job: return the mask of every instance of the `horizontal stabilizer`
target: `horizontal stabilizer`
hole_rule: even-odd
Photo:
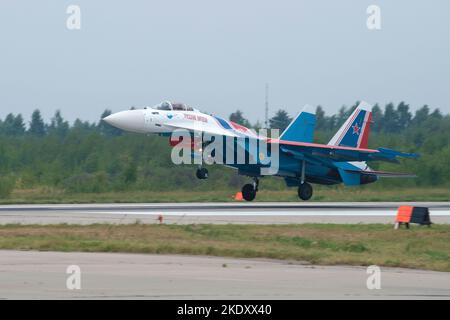
[[[377,150],[378,152],[370,155],[370,159],[373,160],[379,160],[391,162],[398,162],[397,157],[410,158],[416,158],[420,157],[420,155],[416,153],[405,153],[390,149],[386,148],[378,148]]]
[[[395,157],[396,156],[408,158],[418,158],[420,155],[416,153],[407,153],[401,152],[394,150],[386,148],[378,148],[378,152],[379,151],[384,154],[390,154],[390,155]]]

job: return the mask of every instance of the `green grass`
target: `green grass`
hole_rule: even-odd
[[[66,193],[60,190],[48,188],[38,188],[36,189],[16,190],[8,197],[0,200],[0,204],[48,203],[134,203],[141,202],[145,203],[154,202],[229,202],[234,201],[234,195],[238,190],[227,190],[193,191],[179,190],[167,192],[137,191],[97,193]],[[367,186],[351,188],[341,186],[335,187],[315,186],[312,202],[333,201],[450,201],[450,188],[415,188],[385,189],[374,186]],[[277,190],[265,189],[261,187],[255,201],[299,201],[295,188]]]
[[[311,224],[293,225],[148,225],[136,223],[131,225],[119,225],[97,224],[85,226],[73,225],[8,225],[0,226],[0,249],[60,251],[108,252],[205,255],[247,258],[267,258],[306,262],[321,265],[372,265],[426,269],[442,271],[450,271],[450,225],[434,225],[430,228],[414,226],[410,229],[393,230],[391,225],[374,224],[368,225]]]

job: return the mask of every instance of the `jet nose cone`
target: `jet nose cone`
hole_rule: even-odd
[[[144,114],[142,110],[128,110],[112,114],[102,119],[107,123],[122,130],[140,133],[145,133],[145,121]]]

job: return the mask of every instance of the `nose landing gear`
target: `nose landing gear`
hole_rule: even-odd
[[[205,168],[201,167],[197,169],[196,173],[196,177],[201,180],[209,178],[208,177],[208,170]]]
[[[258,191],[259,180],[258,178],[254,178],[254,182],[251,184],[245,184],[242,188],[242,194],[243,198],[247,201],[252,201],[255,199],[257,191]]]

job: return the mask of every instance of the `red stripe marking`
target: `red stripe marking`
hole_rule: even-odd
[[[250,130],[247,127],[243,126],[232,121],[229,121],[234,129],[244,132],[248,132]]]
[[[365,124],[364,130],[361,142],[359,146],[358,147],[364,148],[368,148],[368,142],[370,130],[371,122],[372,118],[372,114],[373,113],[369,112],[369,116],[367,121]]]
[[[335,146],[322,144],[310,143],[302,142],[298,142],[282,140],[272,139],[268,138],[267,141],[269,143],[277,143],[283,145],[290,145],[308,147],[313,147],[326,149],[335,150],[342,150],[357,151],[369,153],[379,153],[379,151],[378,150],[363,148],[346,147],[340,146]]]

